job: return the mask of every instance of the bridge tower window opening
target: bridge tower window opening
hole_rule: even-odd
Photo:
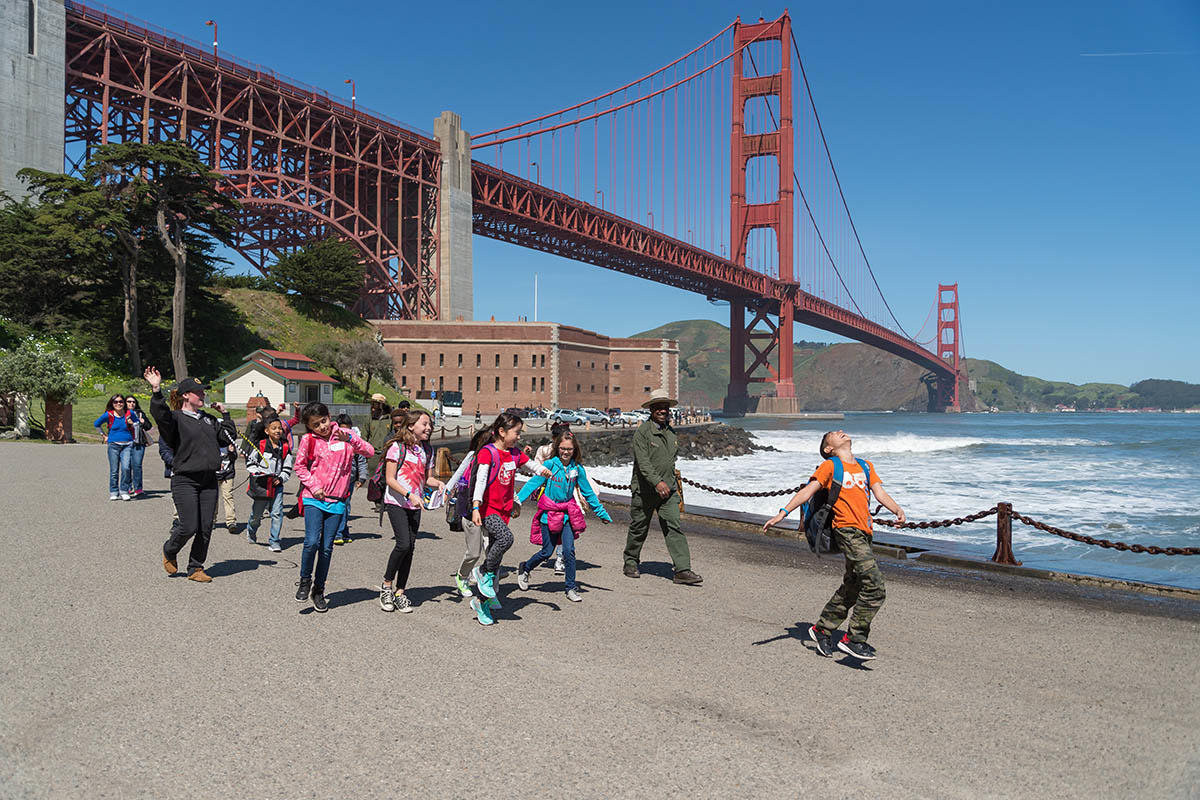
[[[31,56],[36,56],[37,44],[37,4],[36,0],[28,0],[27,5],[27,53]]]

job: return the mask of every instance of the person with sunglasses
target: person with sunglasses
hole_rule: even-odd
[[[147,414],[140,409],[139,402],[136,397],[130,395],[125,397],[127,414],[134,419],[134,428],[133,442],[130,449],[131,455],[130,475],[131,481],[131,494],[135,497],[143,494],[143,461],[146,448],[151,442],[148,431],[154,427]]]
[[[103,438],[108,447],[110,501],[122,500],[127,501],[131,500],[131,464],[135,419],[129,412],[124,395],[115,395],[107,402],[105,410],[92,424],[99,430],[104,425],[108,426]]]

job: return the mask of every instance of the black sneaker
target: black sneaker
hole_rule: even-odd
[[[821,655],[825,657],[831,657],[835,650],[832,633],[825,631],[813,625],[808,630],[809,637],[814,643],[816,651]]]
[[[328,604],[325,598],[323,591],[314,590],[311,595],[311,598],[315,611],[322,613],[328,611]]]
[[[848,639],[848,635],[844,635],[837,645],[838,649],[861,661],[871,660],[877,657],[876,650],[866,642],[853,642]]]
[[[638,565],[634,563],[626,563],[624,566],[623,575],[629,578],[639,578],[640,576]]]
[[[296,601],[301,603],[306,602],[309,598],[312,582],[310,578],[302,578],[297,583],[298,588],[295,597]]]

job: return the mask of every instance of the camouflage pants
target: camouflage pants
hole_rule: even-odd
[[[868,639],[872,620],[885,600],[885,589],[883,577],[871,549],[871,540],[867,534],[855,528],[834,528],[833,534],[845,558],[845,571],[842,584],[826,605],[817,624],[821,628],[832,631],[837,629],[853,608],[848,627],[849,640],[864,642]]]

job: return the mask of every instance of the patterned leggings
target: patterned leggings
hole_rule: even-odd
[[[482,519],[484,531],[489,539],[489,544],[481,572],[497,574],[505,552],[514,544],[514,537],[508,526],[499,515],[493,513]]]

